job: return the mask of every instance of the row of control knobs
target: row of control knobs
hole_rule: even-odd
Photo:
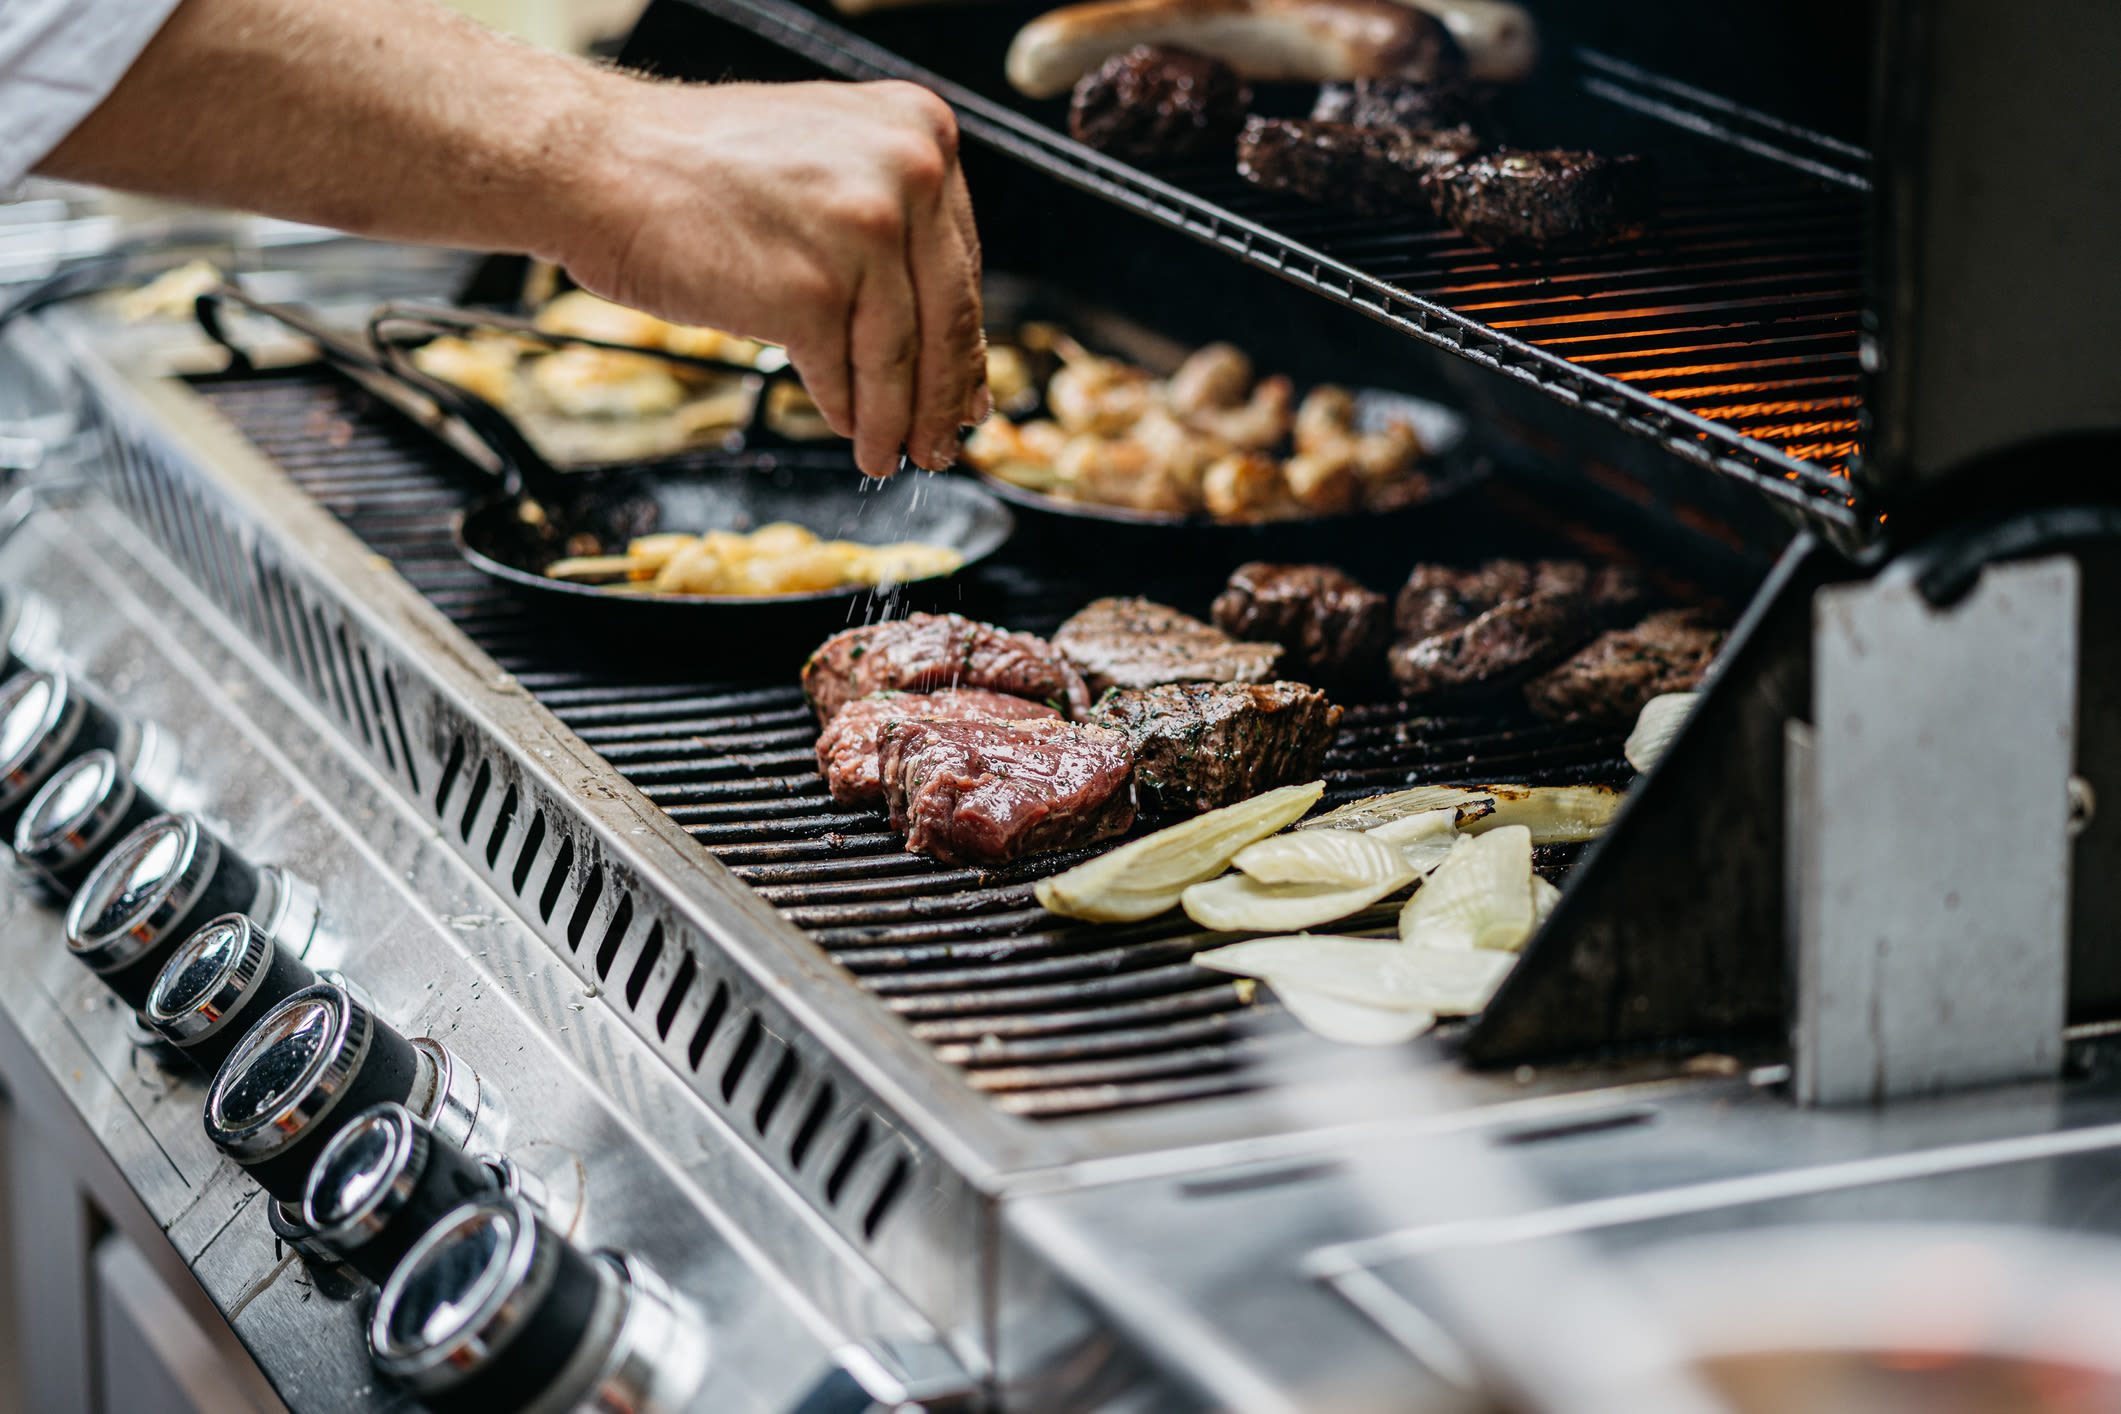
[[[374,1362],[437,1414],[583,1410],[644,1414],[682,1409],[706,1371],[706,1335],[696,1313],[636,1257],[578,1251],[542,1219],[533,1189],[506,1159],[465,1153],[483,1103],[478,1078],[437,1041],[400,1035],[348,980],[302,961],[319,919],[315,892],[281,868],[253,866],[194,815],[168,812],[133,778],[143,736],[61,674],[11,663],[0,688],[0,831],[35,890],[65,907],[66,946],[178,1057],[211,1077],[204,1108],[207,1136],[272,1196],[272,1229],[310,1260],[354,1274],[378,1287],[368,1333]]]

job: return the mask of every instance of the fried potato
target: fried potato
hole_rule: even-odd
[[[544,306],[534,318],[535,327],[543,332],[645,347],[661,347],[665,329],[672,327],[655,316],[617,304],[581,290],[573,290],[558,296]]]
[[[684,388],[663,364],[650,357],[601,349],[577,347],[559,350],[533,362],[529,375],[532,386],[560,413],[574,417],[634,418],[671,412],[685,400]]]
[[[413,351],[412,364],[422,372],[467,391],[494,406],[508,411],[521,403],[517,372],[520,348],[513,340],[503,338],[440,336]]]

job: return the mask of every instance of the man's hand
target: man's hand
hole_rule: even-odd
[[[903,83],[682,86],[651,83],[523,47],[422,0],[185,0],[114,91],[44,162],[41,171],[137,191],[242,207],[384,238],[533,253],[559,260],[589,289],[660,315],[784,344],[831,426],[854,439],[863,470],[888,475],[902,445],[917,464],[939,468],[955,458],[959,426],[985,416],[978,240],[957,158],[954,116],[932,93]]]
[[[889,475],[902,445],[917,464],[938,470],[956,459],[960,427],[986,415],[978,238],[957,157],[957,128],[951,109],[926,89],[902,83],[674,86],[626,84],[623,104],[608,111],[600,200],[583,233],[555,252],[579,282],[600,294],[680,321],[726,328],[784,345],[830,426],[855,440],[856,460],[871,475]]]

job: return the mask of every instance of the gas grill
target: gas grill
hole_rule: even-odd
[[[1605,783],[1633,788],[1605,840],[1540,858],[1565,897],[1485,1016],[1383,1054],[1320,1044],[1257,991],[1190,965],[1202,937],[1174,919],[1091,929],[1044,913],[1031,884],[1088,853],[980,871],[909,856],[877,815],[835,806],[814,773],[815,723],[790,677],[591,641],[464,564],[451,523],[491,482],[373,392],[316,363],[216,372],[81,305],[16,325],[3,350],[77,379],[80,435],[50,444],[51,484],[21,490],[0,562],[23,660],[62,671],[178,748],[154,799],[201,815],[232,851],[314,884],[321,918],[305,964],[336,971],[377,1022],[476,1071],[471,1136],[534,1182],[536,1242],[612,1248],[629,1291],[673,1289],[707,1334],[695,1410],[1227,1410],[1665,1407],[1667,1365],[1625,1365],[1667,1333],[1713,1345],[1708,1312],[1840,1284],[1809,1225],[1898,1220],[2063,1227],[2096,1260],[2121,1233],[2104,1195],[2121,1171],[2121,1089],[2109,1051],[2121,1005],[2097,799],[2121,797],[2107,659],[2068,653],[2081,599],[2087,645],[2112,618],[2111,515],[2052,499],[1955,528],[1919,490],[1949,468],[1926,416],[1878,388],[1923,330],[1903,305],[1882,325],[1867,160],[1848,142],[1618,59],[1594,41],[1566,48],[1568,106],[1612,149],[1659,131],[1665,224],[1644,244],[1527,267],[1435,234],[1386,233],[1255,192],[1219,169],[1136,170],[1077,148],[971,62],[1014,28],[1007,5],[946,35],[926,16],[875,16],[854,29],[782,0],[660,0],[628,52],[669,72],[922,77],[957,104],[990,255],[1186,341],[1233,335],[1303,379],[1418,386],[1476,410],[1491,476],[1427,510],[1405,541],[1335,556],[1383,589],[1416,560],[1575,554],[1634,562],[1670,597],[1746,606],[1699,711],[1653,775],[1637,783],[1613,736],[1509,715],[1418,717],[1397,702],[1352,700],[1326,765],[1330,801],[1424,783]],[[411,1407],[367,1358],[368,1287],[281,1244],[305,1238],[200,1132],[202,1094],[68,956],[48,907],[10,891],[0,1053],[11,1100],[210,1334],[232,1335],[266,1377],[242,1397],[311,1414]],[[1091,557],[1055,533],[1024,534],[966,576],[964,612],[1041,633],[1102,593],[1141,593],[1200,614],[1232,563],[1207,554]],[[2098,1266],[1994,1232],[1980,1238],[2059,1288],[2099,1295]],[[1865,1229],[1880,1270],[1924,1273],[1951,1231]],[[96,1238],[70,1189],[37,1239],[52,1271]],[[346,243],[330,299],[365,258],[394,293],[392,251]],[[30,1353],[37,1388],[67,1389],[62,1341]],[[1911,454],[1873,466],[1857,433],[1883,426]],[[1936,847],[1878,817],[1880,800],[1938,826]],[[1881,547],[1880,515],[1946,533]]]

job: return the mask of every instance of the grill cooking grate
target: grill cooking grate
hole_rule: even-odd
[[[770,903],[1007,1112],[1049,1117],[1247,1089],[1249,1061],[1273,1045],[1284,1024],[1247,986],[1189,965],[1200,938],[1168,919],[1109,929],[1070,924],[1040,910],[1031,893],[1035,878],[1090,856],[1087,851],[988,870],[950,867],[906,852],[879,816],[836,806],[813,769],[816,728],[794,682],[684,681],[598,664],[596,654],[460,560],[452,544],[452,516],[484,487],[424,433],[337,375],[311,371],[202,380],[199,391],[308,493],[379,553],[559,718]],[[1627,780],[1619,738],[1530,722],[1415,717],[1397,702],[1351,706],[1327,762],[1329,800],[1350,798],[1410,784],[1518,780],[1539,783]],[[981,590],[1007,625],[1044,632],[1097,593],[1084,575],[1012,558],[1008,550],[979,570]]]

